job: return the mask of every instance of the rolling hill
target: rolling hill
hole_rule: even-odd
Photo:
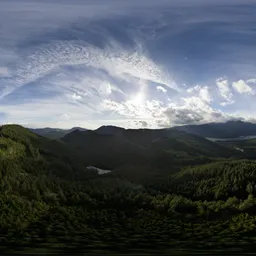
[[[111,129],[108,127],[102,127],[95,131],[97,134],[99,129],[102,134],[106,134],[121,138],[132,143],[142,146],[151,150],[158,149],[164,150],[183,151],[195,156],[199,154],[203,155],[214,156],[227,156],[234,153],[234,151],[230,151],[226,148],[218,144],[208,140],[202,137],[182,131],[177,130],[173,129],[125,129],[117,127],[111,127]]]
[[[209,244],[219,248],[252,246],[255,238],[255,186],[256,162],[244,160],[236,161],[219,159],[212,155],[223,155],[222,150],[233,151],[200,137],[177,131],[169,131],[168,136],[163,136],[164,131],[140,130],[127,130],[121,135],[105,135],[92,131],[74,131],[68,134],[60,141],[45,138],[17,125],[0,126],[0,197],[1,210],[0,219],[0,250],[6,254],[10,252],[29,253],[56,253],[62,255],[68,252],[85,252],[92,249],[100,250],[138,250],[154,248],[162,249],[175,248],[209,248]],[[119,166],[115,172],[99,175],[94,171],[86,171],[84,166],[94,160],[98,163]],[[210,158],[212,162],[202,166],[203,161],[198,161],[199,157]],[[123,163],[131,165],[124,168]],[[152,169],[146,169],[147,164]]]
[[[21,126],[17,125],[5,125],[0,127],[0,158],[1,162],[10,165],[16,164],[22,169],[24,173],[36,173],[56,175],[58,177],[68,179],[84,178],[88,176],[85,170],[87,162],[79,152],[74,152],[74,150],[61,141],[53,140],[40,136]]]
[[[156,173],[155,167],[168,170],[170,166],[180,166],[187,161],[191,163],[200,161],[197,159],[205,159],[203,162],[210,158],[217,157],[224,158],[238,155],[243,153],[221,146],[218,144],[205,139],[185,132],[162,129],[158,130],[142,129],[124,129],[116,127],[111,127],[111,134],[108,126],[104,127],[99,130],[93,131],[84,131],[76,130],[67,134],[59,141],[50,139],[36,134],[20,126],[14,125],[1,126],[2,143],[0,145],[2,152],[9,152],[10,145],[14,144],[21,157],[28,159],[36,165],[38,160],[51,165],[51,170],[61,176],[69,175],[69,177],[84,175],[84,169],[87,166],[94,166],[104,169],[120,169],[121,167],[138,166],[150,166]],[[57,170],[62,169],[62,164],[68,171],[61,173]],[[112,135],[113,131],[115,135]]]
[[[253,246],[255,224],[256,166],[255,161],[222,159],[237,152],[200,137],[179,131],[151,130],[122,130],[118,135],[100,134],[94,131],[74,131],[64,136],[62,140],[52,140],[36,134],[18,125],[7,125],[0,127],[0,246],[1,252],[38,253],[57,253],[62,255],[68,252],[82,252],[93,249],[106,251],[107,250],[138,250],[154,248],[162,249],[175,248],[209,248],[209,244],[219,248]],[[107,174],[99,175],[94,171],[86,171],[85,167],[93,163],[116,167],[116,170]]]
[[[28,130],[32,131],[32,132],[45,137],[53,139],[59,139],[69,133],[73,131],[78,130],[85,131],[86,129],[79,127],[74,127],[70,129],[66,129],[52,128],[47,127],[45,128],[37,128],[33,129],[31,128]]]
[[[236,156],[242,153],[225,147],[201,137],[181,131],[164,129],[155,130],[151,129],[125,129],[111,126],[111,127],[104,126],[94,131],[74,131],[64,136],[61,140],[81,153],[91,162],[91,165],[97,165],[98,167],[113,168],[134,164],[146,165],[151,164],[152,166],[164,160],[166,168],[172,164],[181,164],[181,161],[195,159],[199,157],[227,157]]]

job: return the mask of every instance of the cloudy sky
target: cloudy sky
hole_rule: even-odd
[[[0,0],[0,123],[17,123],[30,127],[56,127],[65,128],[80,126],[92,129],[106,124],[136,128],[145,127],[152,128],[169,127],[175,125],[196,124],[214,121],[219,122],[234,119],[254,121],[256,114],[256,1],[250,0],[156,0],[40,0]]]

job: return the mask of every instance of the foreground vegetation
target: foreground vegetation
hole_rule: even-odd
[[[142,177],[135,179],[135,172],[131,170],[132,175],[121,175],[119,170],[100,176],[93,172],[86,171],[82,166],[87,163],[75,153],[65,144],[59,142],[47,140],[17,126],[1,127],[0,137],[0,243],[2,251],[36,252],[38,251],[63,253],[94,250],[113,251],[120,252],[130,250],[172,250],[184,248],[204,249],[206,250],[228,248],[250,250],[256,243],[255,229],[256,221],[256,162],[247,160],[221,159],[204,164],[190,162],[189,166],[181,166],[176,163],[174,172],[170,161],[170,170],[168,178],[157,182],[149,175],[152,179],[145,183],[141,181]],[[166,165],[163,174],[166,175]],[[158,166],[160,174],[162,169]],[[136,172],[140,170],[135,168]]]

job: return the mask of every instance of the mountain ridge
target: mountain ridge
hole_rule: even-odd
[[[38,134],[39,135],[53,139],[59,139],[69,133],[76,130],[83,130],[83,131],[87,130],[87,129],[80,127],[74,127],[70,129],[66,129],[56,128],[44,127],[46,128],[27,128],[34,133]]]
[[[156,131],[164,133],[168,133],[168,131],[173,130],[181,131],[196,135],[201,137],[210,138],[233,138],[245,136],[249,136],[256,135],[256,124],[249,122],[245,122],[240,120],[236,121],[231,120],[223,123],[219,122],[219,123],[215,122],[203,124],[186,125],[170,127],[171,128],[161,128],[157,129],[141,128],[136,129],[126,128],[116,126],[112,125],[104,125],[97,128],[93,130],[99,134],[112,135],[122,136],[123,133],[128,131],[132,132],[137,131]],[[28,128],[33,132],[42,136],[54,139],[59,139],[67,134],[76,130],[85,131],[90,129],[79,127],[74,127],[70,129],[65,129],[45,127],[46,128]]]
[[[209,123],[198,125],[191,125],[177,126],[170,129],[174,129],[205,137],[212,138],[235,138],[245,136],[249,136],[256,135],[256,124],[250,122],[238,121],[228,121],[224,123]]]
[[[179,152],[189,152],[189,155],[194,156],[202,154],[208,156],[220,156],[224,154],[221,152],[231,152],[230,150],[196,135],[190,134],[183,131],[179,131],[170,129],[126,129],[118,127],[112,127],[105,126],[98,129],[94,131],[90,130],[82,130],[74,129],[59,140],[63,142],[74,149],[75,148],[78,152],[82,152],[88,159],[88,163],[92,165],[96,163],[93,159],[101,158],[105,157],[104,163],[109,162],[109,159],[116,160],[113,162],[129,162],[133,159],[143,159],[144,162],[151,158],[157,153],[166,151]],[[27,132],[30,131],[24,128],[22,128]],[[12,128],[16,126],[8,126]],[[107,132],[103,131],[107,128]],[[35,134],[32,130],[31,134]]]

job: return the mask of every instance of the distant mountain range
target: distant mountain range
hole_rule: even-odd
[[[163,135],[168,134],[168,131],[181,131],[202,137],[209,138],[236,138],[250,136],[256,136],[256,124],[248,122],[238,121],[229,121],[224,123],[210,123],[199,125],[190,125],[178,126],[170,128],[164,129],[151,129],[153,130],[147,129],[133,129],[133,131],[152,131],[151,134],[159,134]],[[94,131],[100,134],[104,134],[120,136],[122,135],[124,131],[128,131],[124,134],[129,134],[130,129],[126,129],[118,127],[112,126],[103,126]]]
[[[238,121],[229,121],[225,123],[211,123],[199,125],[188,125],[171,128],[181,131],[184,131],[193,134],[204,137],[213,138],[236,138],[244,136],[249,136],[256,135],[256,124],[248,122]]]
[[[42,173],[49,172],[59,177],[68,177],[68,179],[80,179],[97,174],[92,171],[88,172],[85,167],[92,166],[107,170],[113,170],[111,174],[126,178],[132,181],[150,182],[156,179],[163,182],[172,173],[177,171],[184,166],[208,163],[214,161],[228,158],[239,159],[244,157],[244,153],[231,147],[219,144],[199,136],[175,129],[127,129],[110,126],[105,126],[93,131],[80,128],[73,128],[69,130],[51,129],[47,129],[36,130],[37,133],[41,132],[40,136],[34,132],[17,125],[5,125],[0,127],[0,159],[2,150],[7,157],[14,157],[18,162],[21,157],[25,161],[33,161],[28,166],[34,170],[34,166],[38,166],[42,161]],[[58,140],[44,137],[42,134],[50,134],[56,131],[58,135],[67,133]]]
[[[74,127],[70,129],[66,129],[52,128],[47,127],[45,128],[36,128],[34,129],[30,128],[29,130],[38,135],[53,139],[59,139],[67,134],[76,130],[84,131],[87,129],[79,127]]]
[[[131,134],[141,133],[147,131],[147,137],[150,133],[153,139],[157,139],[161,133],[160,137],[165,136],[170,131],[181,131],[202,137],[209,138],[236,138],[244,136],[251,136],[256,135],[256,124],[248,122],[238,121],[230,121],[223,123],[210,123],[199,125],[188,125],[180,126],[164,129],[127,129],[119,127],[108,125],[110,126],[102,126],[94,131],[101,135],[106,135],[125,136],[126,139],[127,135],[130,139]],[[84,128],[78,127],[74,127],[70,129],[47,128],[29,129],[29,130],[39,135],[53,139],[59,139],[72,132],[76,130],[81,131],[87,131],[89,130]],[[137,141],[138,138],[135,136],[133,140]],[[142,139],[143,135],[139,137]]]

